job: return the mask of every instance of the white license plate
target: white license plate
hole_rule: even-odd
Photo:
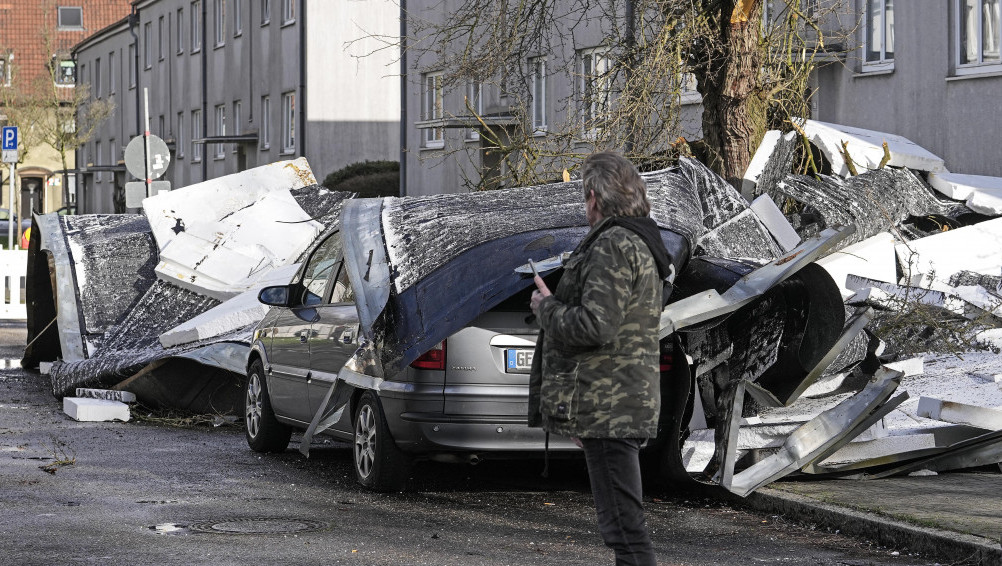
[[[531,368],[534,351],[534,349],[513,348],[505,349],[506,373],[529,373]]]

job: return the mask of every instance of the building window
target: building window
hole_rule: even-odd
[[[202,158],[202,143],[196,142],[202,137],[201,116],[201,109],[197,109],[191,112],[192,159],[192,162],[200,162]]]
[[[232,0],[233,23],[234,37],[240,36],[242,33],[242,8],[243,0]]]
[[[12,55],[8,55],[6,56],[0,57],[0,83],[4,86],[11,86],[10,67],[8,64],[8,58],[12,58]]]
[[[286,24],[291,23],[295,21],[295,0],[281,0],[282,4],[282,21],[283,25]]]
[[[478,81],[472,81],[467,83],[466,96],[467,112],[471,112],[474,116],[479,117],[483,117],[483,107],[482,84]],[[478,140],[480,137],[478,127],[472,127],[467,130],[466,137],[469,140]],[[477,118],[474,118],[475,123]]]
[[[999,65],[1002,61],[1000,57],[1000,43],[1002,43],[1002,15],[1000,15],[1000,0],[956,0],[955,5],[960,14],[959,21],[958,45],[959,67],[972,67],[986,65]]]
[[[96,98],[101,98],[103,93],[102,91],[101,70],[101,58],[96,58],[93,65],[94,73],[94,82],[93,80],[94,93],[93,93]]]
[[[181,55],[184,51],[183,28],[184,30],[183,21],[183,8],[178,8],[176,12],[175,27],[176,25],[176,54]]]
[[[165,56],[165,43],[166,39],[165,30],[165,16],[160,16],[158,20],[158,60],[163,60]]]
[[[83,30],[83,25],[82,20],[83,12],[82,7],[59,6],[57,16],[59,30]]]
[[[423,81],[422,119],[426,121],[431,120],[441,120],[444,116],[444,95],[443,74],[439,72],[425,74]],[[424,129],[424,147],[444,147],[444,128],[439,126]]]
[[[136,87],[136,75],[134,62],[135,60],[135,51],[136,47],[134,43],[128,45],[128,60],[124,63],[128,69],[129,85],[130,89]]]
[[[76,62],[67,57],[60,57],[58,56],[53,58],[53,79],[55,84],[61,86],[74,86],[76,78]],[[113,59],[109,53],[109,69],[113,64]],[[112,93],[114,89],[112,85]]]
[[[546,84],[546,57],[536,57],[529,60],[529,64],[531,72],[532,111],[531,115],[533,131],[537,133],[543,133],[547,130],[548,124],[546,112],[547,95]]]
[[[215,106],[215,134],[218,136],[226,136],[226,115],[224,103],[219,105]],[[225,147],[223,143],[217,143],[215,146],[214,158],[219,159],[224,158]]]
[[[179,160],[184,157],[185,138],[184,137],[184,113],[180,111],[177,115],[176,129],[177,133],[175,143],[175,150],[176,156]]]
[[[196,52],[200,50],[202,41],[201,33],[200,14],[200,0],[192,1],[190,8],[190,26],[191,52]]]
[[[263,96],[261,100],[261,125],[260,129],[261,143],[261,148],[266,150],[270,148],[270,96]]]
[[[270,23],[270,0],[261,0],[261,25],[265,25]]]
[[[225,0],[213,0],[214,34],[214,45],[217,47],[221,46],[225,44]]]
[[[580,51],[578,57],[578,83],[577,87],[579,95],[581,119],[583,131],[586,135],[594,135],[601,129],[603,121],[608,114],[610,107],[611,81],[610,62],[607,48],[598,48]]]
[[[885,66],[893,64],[894,54],[894,31],[893,0],[866,0],[864,35],[864,67]]]
[[[109,165],[117,165],[118,161],[118,157],[116,153],[116,148],[115,139],[110,139],[108,148],[109,152]],[[114,174],[113,173],[109,175],[109,180],[113,179]]]
[[[117,69],[115,65],[115,52],[109,52],[108,56],[109,86],[109,94],[115,94],[117,91],[116,77],[117,73]]]
[[[144,41],[143,52],[144,67],[149,70],[152,66],[152,22],[147,22],[144,26],[143,43]]]
[[[289,153],[295,151],[295,92],[282,93],[282,153]]]
[[[158,118],[158,128],[157,133],[162,139],[167,137],[165,117],[162,113]]]

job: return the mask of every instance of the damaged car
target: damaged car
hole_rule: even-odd
[[[248,445],[259,452],[285,451],[294,430],[306,431],[299,450],[307,454],[313,434],[324,433],[351,443],[356,479],[368,488],[395,491],[406,486],[413,461],[424,459],[475,463],[482,459],[577,451],[569,439],[544,439],[543,430],[527,428],[528,374],[538,329],[527,310],[533,281],[526,262],[534,260],[551,289],[562,275],[561,263],[588,231],[578,182],[485,193],[378,199],[350,199],[342,209],[339,228],[320,239],[290,284],[263,288],[258,299],[272,308],[257,327],[248,361],[245,411]],[[787,403],[821,373],[844,333],[845,312],[837,286],[813,261],[845,238],[852,230],[830,230],[784,254],[758,222],[741,215],[748,208],[735,207],[727,217],[707,215],[706,194],[714,198],[714,211],[741,198],[728,186],[706,187],[703,171],[693,161],[679,168],[646,174],[653,216],[673,260],[675,289],[662,316],[662,413],[659,437],[651,442],[644,457],[654,478],[670,481],[692,481],[680,454],[691,421],[726,423],[732,419],[734,384],[752,382],[757,403],[776,406]],[[720,242],[745,241],[741,261],[708,255]]]

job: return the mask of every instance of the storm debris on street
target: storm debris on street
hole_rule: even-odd
[[[1002,223],[998,179],[950,174],[941,159],[899,136],[808,121],[800,126],[807,137],[770,131],[744,178],[740,192],[695,159],[681,157],[676,167],[644,174],[655,222],[672,257],[672,296],[661,317],[661,334],[675,351],[665,395],[665,437],[659,474],[714,483],[742,496],[790,474],[872,477],[926,470],[938,472],[1002,459],[1002,424],[996,425],[1002,398],[997,379],[1002,363],[983,356],[1002,342]],[[358,313],[358,347],[320,404],[304,442],[339,419],[347,401],[338,383],[369,390],[486,312],[533,284],[524,264],[533,259],[553,284],[564,260],[588,231],[580,181],[495,191],[362,200],[318,186],[304,159],[273,164],[154,196],[144,201],[144,215],[42,216],[40,240],[29,256],[29,342],[24,365],[48,364],[53,393],[61,397],[87,386],[134,392],[144,404],[226,412],[240,411],[242,391],[235,385],[245,373],[253,331],[269,310],[256,299],[262,287],[289,284],[314,241],[340,229],[344,263]],[[809,144],[821,167],[818,176],[790,173],[803,146]],[[63,401],[77,419],[96,400],[79,395]],[[993,370],[987,377],[962,369],[972,359]]]

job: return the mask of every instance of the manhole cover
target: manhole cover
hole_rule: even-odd
[[[219,521],[208,521],[192,523],[187,527],[192,531],[207,533],[232,534],[285,534],[309,532],[321,530],[327,528],[327,523],[318,521],[298,519],[264,518],[245,518]]]

